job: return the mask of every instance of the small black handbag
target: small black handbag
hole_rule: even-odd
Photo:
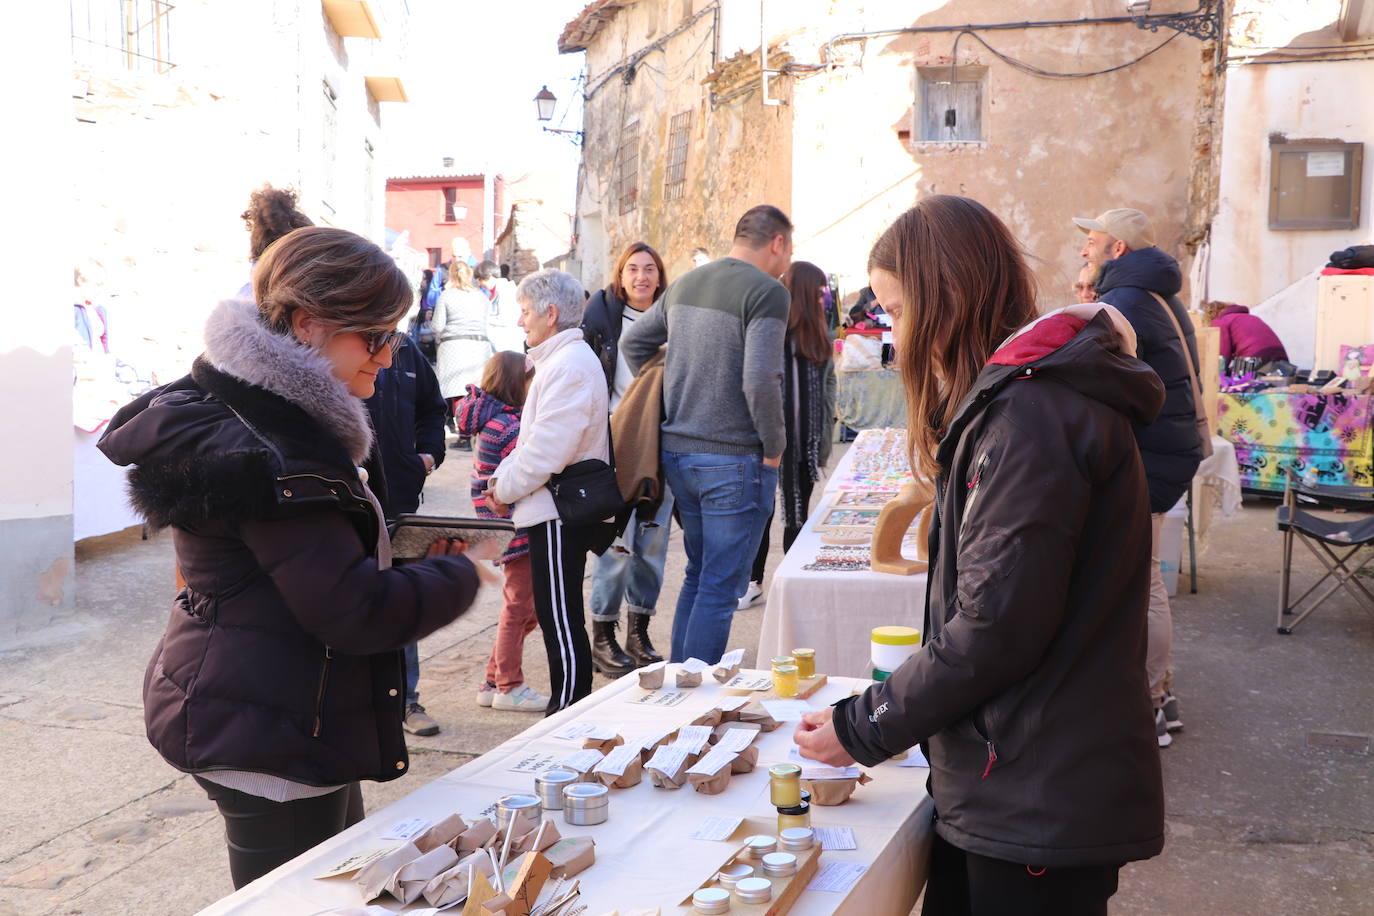
[[[594,458],[577,462],[568,466],[561,472],[552,475],[546,485],[552,494],[562,524],[570,526],[592,525],[612,518],[623,511],[626,504],[620,490],[614,468],[614,450],[608,421],[608,449],[611,463]]]

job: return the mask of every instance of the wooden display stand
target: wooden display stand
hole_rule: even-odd
[[[824,674],[818,674],[813,677],[799,679],[799,688],[797,694],[792,697],[780,697],[771,689],[764,694],[763,699],[807,699],[828,683],[828,676]]]
[[[722,887],[716,877],[720,869],[737,862],[750,865],[756,869],[756,876],[765,878],[773,884],[773,896],[769,903],[750,904],[742,902],[732,893],[729,913],[750,916],[781,916],[789,912],[817,872],[822,848],[818,841],[811,849],[795,853],[799,867],[795,874],[785,877],[772,877],[762,874],[762,864],[748,857],[743,845],[712,871],[711,877],[692,891],[710,887]],[[777,830],[762,828],[762,821],[750,818],[744,824],[766,835],[771,835]],[[692,897],[690,893],[680,904],[690,908]]]
[[[934,488],[930,483],[914,482],[903,486],[896,497],[882,508],[871,540],[870,563],[872,571],[908,576],[926,572],[928,568],[927,543],[930,524],[930,512],[924,512],[917,530],[917,543],[918,559],[910,560],[903,557],[901,549],[906,533],[917,516],[933,504]]]

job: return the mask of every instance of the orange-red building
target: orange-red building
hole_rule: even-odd
[[[410,247],[428,252],[430,266],[449,261],[454,239],[460,237],[466,240],[471,255],[479,261],[493,256],[495,242],[503,227],[506,205],[504,180],[500,175],[466,174],[442,170],[431,174],[388,177],[386,184],[386,228],[397,232],[410,231]]]

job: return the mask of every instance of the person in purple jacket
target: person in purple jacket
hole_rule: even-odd
[[[1210,320],[1210,325],[1219,329],[1219,355],[1227,361],[1244,358],[1256,358],[1260,363],[1288,360],[1286,349],[1277,335],[1264,320],[1251,314],[1247,307],[1237,304],[1217,301],[1207,303],[1204,309]]]

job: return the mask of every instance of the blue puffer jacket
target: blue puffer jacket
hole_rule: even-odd
[[[1173,311],[1187,343],[1189,358],[1198,366],[1197,350],[1191,321],[1176,295],[1181,288],[1181,274],[1176,260],[1154,246],[1130,252],[1104,264],[1097,282],[1099,301],[1116,307],[1129,320],[1137,335],[1137,356],[1153,369],[1166,387],[1165,405],[1153,423],[1136,429],[1136,437],[1147,478],[1152,513],[1166,512],[1176,504],[1188,488],[1202,456],[1191,383],[1184,352],[1172,323],[1150,291],[1164,297]]]

